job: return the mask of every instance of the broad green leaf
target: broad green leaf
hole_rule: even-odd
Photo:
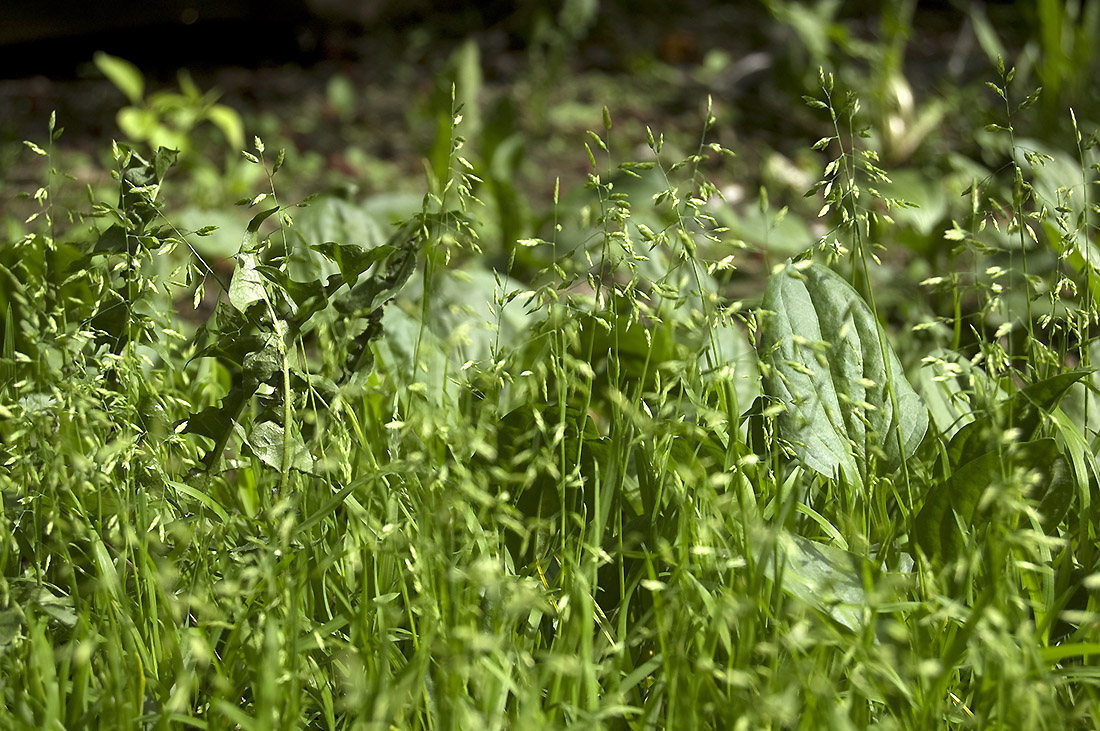
[[[206,116],[209,121],[219,128],[223,135],[234,150],[242,150],[245,145],[244,127],[240,114],[232,108],[222,104],[215,104],[206,109]]]
[[[233,275],[229,292],[230,303],[240,312],[245,313],[254,302],[266,301],[267,297],[264,287],[264,279],[257,269],[258,231],[263,221],[279,209],[271,208],[255,215],[248,225],[237,260],[237,267]]]
[[[17,608],[33,606],[60,624],[70,628],[76,625],[78,618],[74,610],[74,602],[72,597],[61,593],[55,594],[48,585],[32,584],[17,585],[13,584],[12,589],[16,599],[16,612],[18,617],[25,617],[24,613]]]
[[[777,579],[774,557],[778,558],[781,568],[778,582],[785,592],[854,631],[861,631],[864,625],[863,608],[868,603],[863,581],[862,559],[857,555],[833,546],[788,533],[778,535],[775,553],[757,556],[762,563],[765,574],[773,580]]]
[[[188,237],[188,243],[205,258],[218,258],[227,259],[235,255],[239,248],[240,239],[237,233],[241,224],[239,209],[204,209],[190,206],[182,209],[173,215],[173,221],[182,231],[215,227],[208,235]]]
[[[344,283],[340,275],[332,275],[327,284],[317,280],[302,282],[293,279],[283,270],[265,265],[257,265],[256,270],[270,281],[292,301],[296,308],[295,319],[299,326],[303,324],[311,317],[326,306],[330,295]]]
[[[284,427],[273,421],[263,421],[254,425],[248,437],[247,444],[255,456],[270,467],[279,470],[283,469],[284,439]],[[312,472],[314,464],[312,457],[298,435],[292,432],[290,463],[289,467],[302,472]]]
[[[494,347],[505,348],[520,341],[534,318],[527,311],[531,292],[523,284],[503,274],[497,274],[480,266],[470,266],[464,268],[438,271],[431,281],[428,325],[439,338],[448,353],[453,353],[459,368],[467,361],[480,361],[488,359]],[[421,305],[423,298],[422,286],[415,282],[410,285],[410,298]],[[503,310],[499,309],[498,299],[506,300]]]
[[[952,465],[958,467],[990,451],[996,450],[1005,431],[1009,429],[1018,429],[1017,441],[1027,441],[1033,439],[1045,415],[1051,412],[1075,383],[1090,373],[1087,369],[1063,373],[1027,386],[997,406],[993,412],[961,428],[954,436],[948,446],[948,452]]]
[[[209,406],[187,418],[184,433],[193,433],[218,441],[233,428],[236,412],[243,398],[243,392],[239,391],[231,397],[227,396],[222,402],[221,406]]]
[[[1056,527],[1071,506],[1075,492],[1074,488],[1083,464],[1072,469],[1053,438],[1035,440],[1046,415],[1052,414],[1071,387],[1091,371],[1077,369],[1030,385],[998,404],[994,411],[966,425],[955,434],[948,446],[948,455],[953,472],[949,477],[930,491],[915,522],[917,541],[928,555],[949,561],[957,557],[962,544],[962,534],[957,524],[972,525],[974,518],[974,508],[983,491],[1005,474],[1014,465],[1034,466],[1040,471],[1041,479],[1031,497],[1039,502],[1039,511],[1048,530]],[[1015,440],[1025,440],[1018,444],[1005,444],[1005,434],[1015,430]]]
[[[93,58],[94,62],[99,70],[118,88],[125,94],[131,103],[136,104],[141,102],[144,90],[144,79],[139,69],[130,62],[103,52],[96,52]]]
[[[278,207],[272,207],[256,214],[250,221],[246,229],[241,248],[242,253],[256,254],[259,249],[258,242],[258,233],[260,225],[269,217],[278,211]]]
[[[928,556],[949,562],[957,558],[963,546],[964,536],[959,525],[973,528],[980,525],[981,516],[976,514],[976,508],[984,492],[991,486],[1007,478],[1018,466],[1037,469],[1041,476],[1031,497],[1039,501],[1044,522],[1058,524],[1072,501],[1074,483],[1068,464],[1060,453],[1055,439],[1048,438],[1030,442],[1004,445],[1002,449],[990,451],[956,468],[948,478],[931,489],[915,521],[915,539]]]
[[[433,407],[442,407],[457,400],[458,386],[455,380],[459,367],[448,358],[439,339],[430,328],[422,327],[418,318],[410,315],[396,305],[385,308],[382,320],[384,336],[366,347],[374,347],[379,361],[379,367],[392,377],[400,385],[402,390],[414,390],[422,394]],[[449,408],[439,413],[449,417],[453,414]]]
[[[134,141],[146,140],[154,134],[160,125],[156,114],[152,110],[132,107],[125,107],[117,113],[116,120],[120,129],[129,140]]]
[[[777,258],[794,256],[806,249],[806,242],[813,239],[813,235],[809,227],[801,217],[794,215],[785,215],[785,211],[766,207],[766,200],[761,206],[751,205],[736,208],[732,206],[721,208],[721,223],[729,227],[731,237],[741,240],[762,251],[768,252]]]
[[[283,365],[283,357],[278,336],[270,335],[265,340],[263,347],[248,353],[243,357],[244,377],[245,390],[255,390],[258,384],[266,382],[276,373],[280,371]]]
[[[877,181],[875,187],[884,198],[901,200],[911,205],[893,206],[890,210],[890,216],[902,227],[910,227],[922,237],[929,237],[942,228],[942,222],[948,210],[948,196],[947,191],[941,180],[929,176],[923,171],[914,169],[890,170],[890,181]]]
[[[315,200],[295,216],[294,234],[306,245],[325,245],[321,242],[341,242],[359,247],[365,252],[386,243],[386,233],[379,221],[385,220],[370,213],[367,203],[360,204],[335,195],[325,195]]]
[[[232,278],[229,291],[229,299],[232,305],[241,313],[245,313],[253,303],[266,301],[266,294],[264,290],[264,279],[257,269],[257,258],[254,254],[240,253],[237,259],[237,265]]]
[[[206,357],[220,358],[239,366],[243,366],[245,357],[249,354],[264,347],[266,341],[263,335],[243,335],[240,330],[231,334],[223,331],[219,333],[219,338],[192,357],[196,359]]]
[[[156,150],[153,162],[153,170],[155,178],[158,183],[162,182],[168,170],[177,163],[179,156],[179,150],[174,148],[169,148],[161,147]]]
[[[364,272],[376,263],[386,258],[396,250],[392,246],[382,245],[369,249],[355,244],[340,244],[329,241],[325,243],[312,245],[311,248],[320,253],[330,260],[337,264],[344,281],[350,287],[355,285],[360,274]]]
[[[760,354],[767,367],[763,385],[766,393],[786,406],[779,418],[780,435],[791,443],[800,462],[830,478],[842,477],[859,485],[872,457],[881,467],[891,471],[915,451],[927,429],[928,415],[923,402],[905,378],[902,366],[871,311],[853,287],[832,271],[815,263],[788,264],[770,278],[762,306],[773,314],[762,322]]]
[[[127,252],[128,246],[126,231],[124,227],[118,224],[114,224],[100,233],[98,239],[92,253],[98,253],[119,254]]]
[[[336,310],[344,314],[361,313],[368,313],[378,308],[395,296],[408,280],[416,268],[418,255],[424,243],[422,222],[417,218],[407,222],[392,235],[387,245],[393,247],[394,251],[388,258],[384,272],[377,272],[365,280],[357,284],[346,296],[339,299],[334,303]]]

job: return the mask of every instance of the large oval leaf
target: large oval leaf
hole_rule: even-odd
[[[881,469],[893,470],[917,448],[927,428],[928,414],[923,402],[905,378],[901,364],[868,306],[852,286],[826,267],[810,262],[789,264],[771,276],[762,304],[769,313],[761,327],[761,358],[767,366],[763,384],[766,393],[786,406],[778,424],[781,436],[791,444],[800,462],[830,478],[842,477],[851,483],[860,485],[873,457]]]

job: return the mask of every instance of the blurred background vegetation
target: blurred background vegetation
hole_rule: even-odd
[[[585,131],[599,126],[604,105],[615,121],[613,158],[618,162],[646,155],[647,127],[666,138],[670,161],[697,151],[709,101],[716,120],[704,139],[735,152],[734,161],[715,155],[701,166],[725,198],[717,220],[754,251],[729,278],[731,297],[759,294],[761,268],[807,247],[826,230],[813,228],[822,195],[806,195],[829,157],[812,143],[832,131],[829,116],[804,104],[803,96],[819,93],[819,68],[837,77],[836,100],[852,91],[860,99],[859,129],[851,130],[891,176],[878,192],[914,204],[891,211],[899,225],[882,234],[897,239],[919,270],[935,271],[950,250],[942,231],[974,214],[966,193],[978,181],[992,198],[1010,199],[1012,149],[1029,149],[1052,158],[1035,177],[1055,192],[1058,175],[1079,167],[1070,108],[1087,140],[1097,119],[1100,4],[1093,2],[866,2],[769,0],[765,2],[566,0],[559,2],[348,2],[340,0],[133,3],[113,0],[88,13],[75,1],[58,2],[54,13],[6,0],[0,6],[6,21],[0,33],[0,236],[17,241],[37,203],[26,198],[42,181],[44,159],[25,148],[22,140],[43,141],[51,111],[66,132],[54,143],[53,165],[71,178],[53,197],[71,210],[110,187],[110,139],[177,148],[183,152],[170,189],[181,226],[220,225],[226,233],[204,239],[205,255],[231,255],[248,214],[230,204],[262,187],[261,172],[241,159],[240,150],[258,134],[270,149],[287,149],[283,196],[289,200],[325,190],[331,198],[355,204],[339,210],[353,239],[366,200],[376,221],[417,211],[426,178],[442,179],[450,151],[452,84],[462,105],[464,150],[482,178],[473,192],[488,208],[481,242],[499,264],[518,239],[544,235],[554,219],[554,190],[582,202],[588,167]],[[1015,68],[1007,103],[987,87],[997,76],[997,58]],[[665,181],[624,175],[620,182],[631,195],[663,190]],[[1027,115],[1007,117],[1040,86],[1043,92]],[[1014,127],[1015,143],[995,125]],[[573,215],[584,207],[562,203]]]
[[[271,672],[286,627],[288,666],[308,659],[298,632],[353,630],[317,649],[380,664],[377,698],[413,697],[429,671],[449,680],[440,696],[463,706],[468,678],[488,678],[471,659],[505,637],[481,622],[485,585],[517,599],[523,621],[499,667],[525,674],[533,637],[552,621],[535,606],[572,575],[577,623],[562,623],[543,674],[525,676],[519,714],[578,701],[581,669],[592,709],[607,677],[615,690],[666,673],[645,690],[648,713],[676,705],[718,718],[747,708],[792,727],[803,714],[847,713],[833,696],[857,697],[850,726],[865,727],[874,707],[911,721],[1027,718],[1058,728],[1092,692],[1094,666],[1049,668],[1095,649],[1096,513],[1083,508],[1065,533],[1015,530],[1032,505],[1021,499],[972,535],[971,585],[945,570],[945,588],[925,587],[905,627],[840,635],[784,616],[768,563],[752,557],[755,535],[739,502],[759,491],[763,520],[800,521],[808,536],[840,544],[829,565],[912,550],[913,522],[883,489],[873,499],[793,465],[764,427],[770,408],[744,412],[759,393],[756,308],[773,267],[818,245],[885,323],[901,362],[927,395],[937,433],[910,463],[933,524],[960,483],[985,489],[969,467],[981,458],[987,485],[1051,456],[1054,438],[1037,438],[1002,465],[999,451],[947,465],[947,435],[968,420],[1011,434],[1014,381],[1061,373],[1056,397],[1083,427],[1064,453],[1090,502],[1100,404],[1081,380],[1094,355],[1096,123],[1100,2],[704,2],[593,0],[467,3],[316,0],[53,3],[50,8],[0,0],[0,367],[0,388],[17,395],[19,412],[0,455],[14,469],[4,507],[21,541],[7,567],[49,615],[92,643],[131,631],[101,607],[133,607],[149,639],[168,638],[165,671],[96,658],[103,693],[67,706],[71,720],[117,705],[119,719],[185,709],[191,693],[231,720],[255,679],[254,709],[311,707],[303,670]],[[332,293],[292,276],[296,267],[353,280],[385,254],[394,222],[432,220],[437,234],[411,236],[364,306],[337,304],[303,344],[299,414],[292,414],[291,366],[266,323],[241,316],[277,284],[295,317]],[[617,628],[593,610],[627,583],[600,579],[604,521],[560,520],[595,514],[579,490],[566,502],[564,465],[617,502],[608,533],[644,516],[653,542],[630,570],[657,599],[634,612],[621,593]],[[231,658],[190,686],[197,626],[173,635],[192,609],[224,639]],[[147,606],[130,600],[128,553],[168,547],[134,579],[158,591],[194,577],[190,596]],[[783,668],[755,685],[710,659],[727,629],[745,633],[736,667],[756,669],[764,651]],[[549,514],[532,534],[562,538],[550,576],[509,540]],[[11,661],[13,678],[54,663],[42,622]],[[114,529],[151,499],[172,523],[157,535],[143,513],[131,538]],[[403,595],[407,547],[426,547],[422,587]],[[256,424],[225,474],[212,474],[236,426]],[[652,641],[692,622],[698,638],[655,658]],[[73,611],[40,586],[49,567],[70,582]],[[15,643],[22,614],[0,615],[0,643]],[[346,448],[347,462],[294,452],[295,430],[323,456]],[[380,303],[420,266],[423,273],[385,313]],[[973,632],[974,658],[952,691],[953,672]],[[668,477],[668,505],[634,496],[659,492],[649,472]],[[738,498],[726,478],[751,471],[754,488]],[[484,549],[483,536],[523,566],[515,572]],[[519,296],[546,303],[546,318],[506,301]],[[1021,559],[1045,572],[1042,602]],[[1051,629],[1072,601],[1078,629]],[[329,610],[330,586],[346,597],[346,615]],[[891,694],[861,688],[870,667]],[[497,388],[505,366],[518,372],[516,390]],[[318,489],[288,493],[292,470]],[[731,421],[744,414],[752,431],[735,440]],[[593,307],[551,307],[562,292]],[[699,265],[682,298],[671,284]],[[367,484],[367,507],[341,507]],[[313,667],[325,692],[345,684]],[[613,664],[590,654],[605,635]],[[556,390],[561,421],[542,419]],[[660,576],[649,560],[690,568]],[[257,249],[264,219],[281,224]],[[290,532],[287,505],[308,517]],[[346,703],[368,705],[352,681]],[[287,621],[267,611],[277,593]],[[1051,556],[1055,537],[1076,549]],[[60,687],[41,682],[44,706]]]

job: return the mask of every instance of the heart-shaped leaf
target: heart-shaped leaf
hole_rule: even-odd
[[[273,421],[263,421],[254,425],[249,435],[247,443],[254,455],[267,465],[279,470],[283,469],[285,431],[283,426]],[[290,463],[288,467],[304,472],[312,472],[314,464],[313,459],[298,434],[291,432]]]

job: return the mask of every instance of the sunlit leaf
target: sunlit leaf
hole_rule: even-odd
[[[103,52],[96,52],[93,57],[94,62],[99,70],[120,90],[125,94],[131,103],[136,104],[142,100],[144,89],[144,79],[139,69],[130,62]]]
[[[229,292],[230,303],[242,314],[254,303],[267,300],[263,276],[256,269],[258,262],[256,254],[259,228],[263,221],[279,209],[271,208],[254,216],[248,225],[237,261],[237,267],[233,275]]]
[[[857,632],[862,630],[865,622],[863,609],[868,603],[863,577],[863,559],[857,555],[830,545],[788,533],[781,533],[773,550],[756,557],[761,562],[766,575],[775,580],[777,575],[775,558],[780,562],[779,583],[785,592],[805,604],[816,609],[847,628]]]
[[[771,277],[764,298],[764,309],[774,313],[762,322],[760,354],[767,366],[763,390],[786,408],[779,418],[780,435],[791,443],[800,462],[830,478],[842,477],[854,484],[860,484],[872,458],[877,457],[879,466],[891,471],[915,451],[926,431],[928,416],[922,401],[905,378],[903,368],[871,311],[854,288],[831,270],[813,263],[795,265],[790,263]]]
[[[283,426],[273,421],[263,421],[254,425],[248,437],[247,445],[255,456],[269,466],[279,470],[283,470],[284,440],[285,431]],[[311,472],[313,468],[313,460],[299,435],[291,432],[290,468],[303,472]]]
[[[355,285],[360,275],[372,266],[394,252],[394,247],[386,245],[376,246],[370,249],[354,244],[340,244],[331,242],[313,245],[310,247],[338,265],[341,274],[345,282],[349,287]]]

